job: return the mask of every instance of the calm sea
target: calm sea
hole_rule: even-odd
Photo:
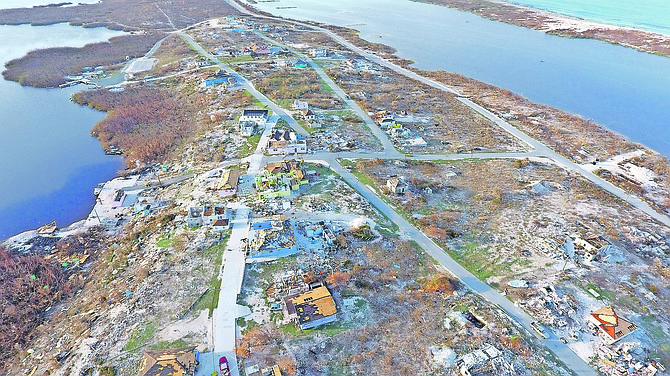
[[[670,1],[666,0],[509,0],[509,2],[554,12],[592,21],[608,24],[635,28],[663,34],[670,35]]]
[[[277,2],[258,2],[257,6],[264,10],[281,16],[351,27],[360,30],[362,38],[396,47],[401,57],[413,60],[417,68],[430,70],[441,69],[462,74],[512,91],[537,102],[553,106],[591,119],[637,142],[640,142],[670,157],[670,58],[661,57],[593,40],[561,38],[532,30],[486,19],[444,7],[402,0],[340,0],[336,2],[326,2],[318,0],[281,0]]]
[[[0,79],[0,195],[0,240],[25,230],[56,220],[61,227],[84,218],[90,211],[94,203],[93,189],[98,183],[112,178],[123,165],[122,158],[105,156],[98,141],[89,134],[94,124],[103,118],[104,114],[76,104],[70,101],[70,94],[78,90],[86,90],[82,86],[66,89],[41,89],[22,87],[16,83]],[[33,49],[57,46],[82,46],[88,43],[106,40],[122,33],[101,28],[89,29],[59,24],[47,26],[33,27],[28,25],[12,26],[0,26],[0,60],[3,66],[7,61],[21,56]]]

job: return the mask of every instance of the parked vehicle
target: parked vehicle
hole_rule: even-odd
[[[228,359],[224,356],[219,359],[219,364],[220,376],[228,376],[230,375],[230,371],[229,366],[227,360]]]
[[[272,305],[271,303],[270,311],[276,312],[277,311],[282,311],[283,307],[281,303],[273,303]]]
[[[534,321],[530,323],[530,325],[532,329],[536,331],[542,338],[547,339],[550,337],[548,331],[540,324]]]

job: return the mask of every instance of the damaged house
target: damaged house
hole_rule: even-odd
[[[138,376],[191,376],[195,374],[196,370],[196,358],[195,347],[187,347],[183,348],[153,351],[149,351],[145,353],[142,359]]]
[[[635,324],[617,315],[617,314],[612,306],[606,306],[591,313],[588,318],[588,322],[589,326],[596,328],[601,337],[609,344],[613,344],[634,331],[638,328]]]
[[[302,168],[302,162],[294,160],[283,161],[267,164],[264,168],[255,178],[255,185],[259,198],[266,199],[289,196],[291,191],[298,190],[302,184],[308,183],[305,172]]]
[[[306,141],[300,139],[299,136],[296,136],[295,132],[283,129],[274,129],[270,135],[267,148],[269,154],[273,155],[282,154],[303,154],[307,152]]]
[[[319,286],[305,292],[294,295],[288,296],[284,298],[286,315],[293,320],[300,329],[310,329],[328,323],[336,321],[337,310],[333,299],[328,289],[319,282]]]
[[[240,174],[240,170],[227,170],[223,175],[217,187],[217,192],[219,196],[225,197],[235,195],[237,192],[237,188],[239,180]]]
[[[252,222],[249,227],[248,235],[247,254],[248,258],[276,258],[286,256],[297,252],[298,248],[291,222],[284,219],[283,216],[275,216],[275,217]]]
[[[408,188],[408,184],[404,181],[402,177],[397,178],[387,179],[386,186],[389,191],[390,192],[394,194],[403,194],[407,192]]]

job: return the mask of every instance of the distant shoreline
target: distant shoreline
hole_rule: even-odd
[[[548,34],[564,37],[573,38],[593,39],[638,50],[644,52],[662,56],[670,57],[670,35],[662,34],[629,27],[606,24],[582,19],[553,12],[497,0],[411,0],[414,1],[443,6],[471,13],[487,19],[511,24],[544,32]]]

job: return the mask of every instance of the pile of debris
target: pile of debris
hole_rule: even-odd
[[[661,364],[653,360],[643,362],[635,359],[634,355],[643,356],[643,350],[631,343],[623,343],[613,347],[604,345],[599,347],[596,353],[597,358],[602,362],[597,368],[601,373],[609,375],[626,376],[652,376],[659,372],[665,372],[665,367]]]
[[[250,224],[246,250],[248,258],[262,258],[269,257],[273,258],[282,257],[297,252],[298,249],[296,240],[294,235],[292,223],[284,218],[281,214],[270,219],[257,220]]]
[[[461,375],[466,376],[470,376],[472,370],[477,370],[478,372],[491,371],[489,374],[504,375],[516,375],[513,363],[506,361],[502,352],[490,344],[485,344],[483,347],[474,351],[467,353],[458,359],[456,364]]]
[[[39,252],[28,255],[14,251],[6,251],[0,248],[0,283],[3,287],[0,292],[0,303],[3,308],[3,318],[0,322],[0,358],[9,360],[17,344],[22,346],[30,340],[32,331],[48,318],[54,305],[83,286],[84,280],[82,273],[86,271],[85,263],[90,257],[106,247],[107,240],[101,227],[93,227],[86,233],[61,239],[38,237],[29,240],[27,244],[54,244],[41,248],[36,248]],[[25,248],[22,244],[18,249]]]

